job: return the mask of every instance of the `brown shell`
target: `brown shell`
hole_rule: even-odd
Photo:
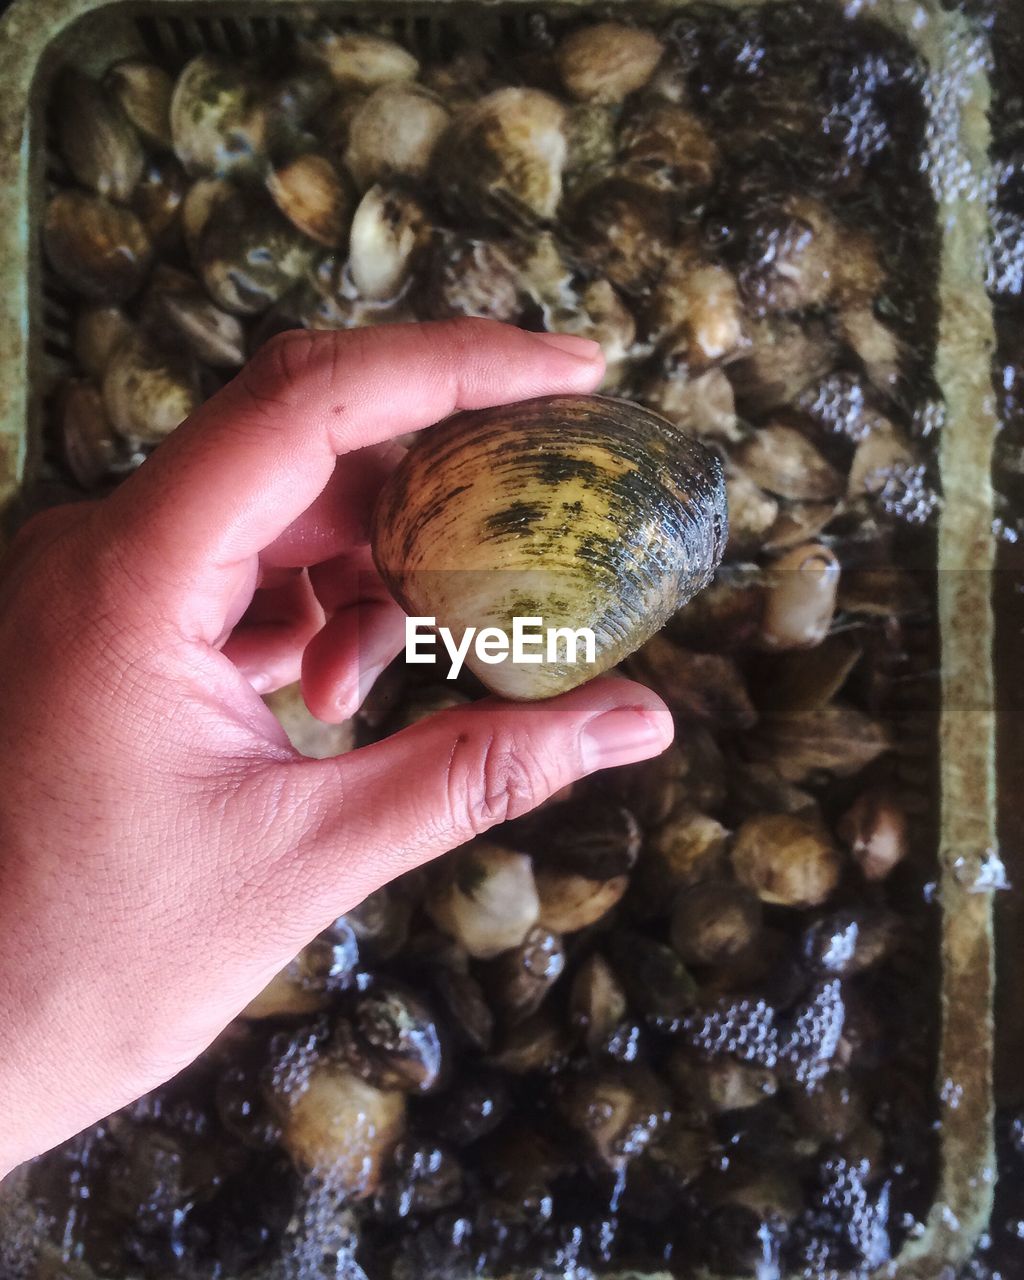
[[[48,258],[57,272],[76,292],[99,301],[122,301],[132,296],[142,284],[151,262],[152,245],[139,219],[131,212],[110,202],[103,197],[67,189],[55,195],[48,203],[44,226],[44,244]]]

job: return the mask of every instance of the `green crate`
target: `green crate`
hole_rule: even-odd
[[[917,47],[937,88],[928,104],[937,133],[957,143],[941,155],[948,177],[938,194],[942,243],[939,286],[940,320],[935,372],[948,412],[941,438],[940,467],[945,498],[939,525],[939,612],[942,704],[939,731],[941,811],[937,880],[941,905],[942,1019],[936,1094],[941,1122],[941,1159],[937,1195],[923,1233],[878,1273],[877,1280],[951,1280],[989,1224],[995,1179],[992,1094],[994,953],[992,891],[982,871],[996,844],[991,588],[994,556],[991,456],[998,425],[990,371],[996,336],[984,276],[989,236],[989,80],[976,43],[985,38],[961,15],[944,11],[940,0],[856,0],[845,7],[877,17]],[[69,63],[93,73],[144,48],[138,25],[142,18],[171,51],[259,49],[292,19],[314,15],[382,22],[412,48],[426,52],[452,27],[471,41],[491,45],[540,7],[536,0],[250,0],[243,5],[215,0],[17,0],[0,23],[0,307],[0,515],[39,472],[43,399],[69,345],[68,314],[44,290],[37,231],[45,193],[45,108],[54,73]],[[657,0],[635,5],[606,0],[599,8],[664,17],[692,0]],[[564,13],[584,6],[583,0],[564,0],[553,8]],[[739,7],[739,0],[715,0],[715,4]]]

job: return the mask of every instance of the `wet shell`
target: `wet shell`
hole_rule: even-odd
[[[100,196],[70,190],[54,195],[47,207],[44,229],[44,242],[47,255],[55,270],[76,292],[93,299],[110,302],[126,300],[138,290],[148,270],[152,255],[152,245],[139,219],[128,210],[117,206]]]
[[[374,1193],[385,1165],[405,1126],[405,1101],[403,1093],[373,1087],[345,1068],[323,1061],[313,1069],[305,1089],[280,1103],[283,1143],[299,1168],[329,1172],[335,1185],[353,1200]]]
[[[117,103],[109,98],[95,81],[75,71],[68,71],[62,80],[59,96],[59,143],[61,152],[76,179],[99,194],[122,202],[129,198],[141,175],[144,162],[144,153],[136,131]]]
[[[200,403],[198,375],[192,358],[178,350],[161,349],[144,333],[132,333],[115,351],[106,368],[102,387],[103,399],[113,427],[128,440],[154,445],[171,433]]]
[[[121,308],[117,306],[92,305],[84,307],[77,313],[74,332],[74,354],[85,373],[97,380],[101,379],[107,363],[114,350],[132,329],[132,323]]]
[[[175,152],[189,174],[215,173],[220,174],[254,168],[261,157],[265,141],[266,119],[256,103],[255,87],[240,69],[225,59],[204,53],[191,60],[182,71],[175,86],[170,107],[170,123]]]
[[[214,367],[239,367],[246,359],[244,328],[239,318],[220,309],[212,302],[197,281],[187,274],[164,268],[156,274],[146,299],[146,318],[153,332],[174,333],[203,362]]]
[[[510,635],[513,617],[541,617],[543,627],[592,628],[596,642],[595,663],[568,661],[564,646],[554,660],[526,665],[480,662],[472,649],[466,665],[495,692],[524,701],[551,696],[578,685],[616,664],[656,632],[671,614],[708,583],[721,558],[727,536],[724,477],[717,458],[661,418],[627,402],[594,397],[554,396],[503,408],[460,414],[420,437],[383,489],[375,514],[372,540],[376,565],[395,596],[411,614],[434,617],[460,637],[467,627],[495,626]]]
[[[555,58],[564,84],[572,97],[582,101],[607,104],[620,102],[631,93],[640,89],[647,83],[661,58],[663,45],[651,32],[609,22],[585,27],[570,34],[560,45]]]
[[[491,93],[458,115],[437,146],[435,170],[452,203],[476,219],[483,208],[506,212],[516,220],[550,219],[555,213],[562,194],[562,171],[566,160],[565,109],[556,99],[538,89],[504,88]]]
[[[449,114],[437,98],[420,86],[406,83],[384,85],[372,93],[355,111],[350,122],[345,160],[348,169],[361,189],[397,174],[421,179],[427,171],[438,140],[448,124]]]
[[[115,96],[128,119],[149,143],[161,149],[169,149],[172,144],[170,124],[170,106],[174,83],[166,71],[154,64],[140,60],[130,59],[113,66],[104,78],[104,87]]]
[[[196,256],[196,266],[208,293],[223,310],[240,315],[257,314],[277,301],[311,268],[316,252],[315,245],[292,226],[272,204],[239,193],[232,198],[216,205],[216,216],[209,218],[202,232]]]
[[[279,210],[305,235],[326,247],[340,247],[344,242],[351,210],[351,200],[345,182],[332,163],[323,155],[305,154],[271,171],[267,179],[268,190]]]
[[[256,1020],[286,1016],[304,1015],[316,1012],[324,1006],[325,998],[323,994],[303,988],[296,978],[291,964],[273,977],[267,985],[243,1010],[240,1017]]]

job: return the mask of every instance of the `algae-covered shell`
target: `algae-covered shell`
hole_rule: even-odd
[[[175,152],[189,174],[222,174],[255,169],[263,155],[267,119],[257,103],[257,87],[251,77],[227,59],[204,53],[191,60],[179,74],[170,103],[170,124]]]
[[[514,618],[540,618],[542,628],[593,629],[594,663],[579,643],[575,663],[563,643],[549,662],[543,647],[532,651],[533,662],[482,661],[472,645],[465,664],[496,693],[523,700],[548,697],[576,686],[614,665],[656,632],[669,617],[709,581],[721,558],[727,537],[724,475],[718,459],[662,418],[631,403],[594,396],[552,396],[515,405],[460,414],[420,436],[384,487],[375,513],[372,540],[377,568],[409,614],[434,618],[459,638],[468,627],[494,627],[511,636]]]

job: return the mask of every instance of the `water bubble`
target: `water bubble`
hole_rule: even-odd
[[[296,1207],[285,1231],[280,1250],[280,1260],[272,1273],[274,1280],[366,1280],[365,1273],[355,1257],[359,1242],[358,1224],[353,1211],[345,1206],[343,1193],[326,1177],[310,1177],[304,1181],[298,1195]]]
[[[779,1060],[789,1065],[798,1083],[810,1088],[826,1074],[838,1047],[845,1020],[845,1008],[840,981],[833,980],[819,986],[794,1017],[789,1035],[783,1040],[779,1054]]]
[[[929,479],[929,470],[926,463],[893,466],[880,491],[875,496],[875,503],[885,515],[909,525],[925,525],[941,506],[940,496]]]
[[[870,404],[870,394],[863,380],[853,373],[837,372],[827,377],[798,398],[797,406],[811,416],[819,425],[830,433],[843,436],[855,442],[865,439],[879,419]]]
[[[923,96],[928,115],[920,169],[927,177],[935,199],[940,205],[962,199],[990,201],[994,190],[992,178],[978,174],[964,142],[963,116],[971,101],[974,76],[991,69],[991,52],[987,38],[981,32],[957,33],[951,31],[943,46],[944,60],[931,68],[924,85]]]
[[[941,431],[945,424],[947,416],[947,408],[943,401],[935,399],[929,399],[916,407],[912,415],[911,424],[911,434],[918,438],[925,439],[935,436]]]
[[[988,848],[976,851],[969,851],[955,857],[952,864],[954,879],[970,893],[984,893],[1009,889],[1010,887],[1005,865],[996,849]]]
[[[319,1055],[321,1046],[327,1034],[327,1024],[325,1020],[320,1020],[303,1031],[295,1033],[287,1032],[275,1036],[270,1045],[270,1060],[266,1073],[272,1090],[278,1097],[285,1099],[303,1094],[308,1087],[309,1077]]]
[[[992,212],[991,227],[992,234],[986,262],[986,284],[989,292],[1004,299],[1020,297],[1024,291],[1024,217],[998,209]]]
[[[36,1273],[40,1242],[44,1238],[46,1226],[43,1211],[32,1204],[22,1192],[22,1177],[16,1174],[6,1178],[0,1188],[0,1274],[7,1280],[32,1280]]]
[[[775,1010],[764,1001],[742,999],[731,1002],[722,1002],[718,1007],[683,1021],[683,1031],[693,1046],[710,1056],[729,1054],[741,1060],[772,1068],[778,1062],[778,1033],[775,1023]]]

